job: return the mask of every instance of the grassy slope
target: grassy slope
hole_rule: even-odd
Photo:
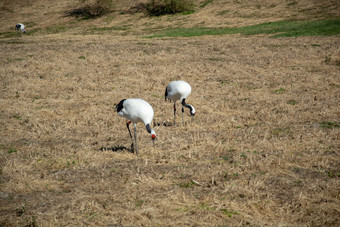
[[[310,36],[331,36],[340,34],[340,20],[319,20],[315,21],[286,21],[272,22],[243,27],[229,28],[210,28],[204,27],[182,28],[177,28],[164,30],[159,32],[154,35],[150,36],[145,36],[145,38],[168,37],[188,37],[208,35],[216,35],[239,34],[247,35],[268,34],[272,34],[271,38],[272,37],[287,37]]]
[[[64,17],[64,12],[76,6],[77,1],[29,1],[19,8],[14,5],[20,1],[1,1],[0,26],[0,81],[0,142],[0,226],[30,225],[49,226],[109,225],[138,226],[209,226],[220,225],[285,226],[308,225],[339,226],[339,213],[339,158],[339,37],[308,37],[272,39],[265,36],[212,36],[165,39],[143,39],[139,38],[169,28],[183,28],[202,27],[211,28],[240,27],[285,20],[336,19],[339,12],[335,1],[214,1],[190,15],[168,16],[149,18],[141,13],[133,14],[125,13],[135,4],[133,0],[119,3],[115,12],[102,18],[91,20]],[[145,130],[139,125],[140,154],[138,158],[122,148],[130,146],[124,120],[113,113],[114,104],[125,97],[140,97],[149,101],[155,109],[155,128],[159,139],[155,151]],[[172,120],[172,104],[163,102],[164,88],[168,82],[177,79],[185,79],[194,87],[188,102],[196,107],[197,115],[193,123],[166,127]],[[20,21],[29,25],[28,30],[32,34],[19,39],[13,37],[12,25]]]
[[[312,20],[332,19],[339,18],[339,7],[336,0],[321,2],[317,1],[311,2],[307,0],[301,1],[297,1],[293,0],[284,2],[278,0],[274,1],[213,1],[208,4],[202,4],[206,1],[196,1],[197,7],[195,13],[188,15],[153,17],[148,17],[143,13],[134,13],[134,7],[138,4],[134,1],[118,1],[115,5],[114,12],[101,18],[90,20],[83,20],[79,18],[66,17],[67,12],[80,6],[77,1],[59,1],[56,3],[52,1],[42,0],[34,0],[28,1],[23,4],[18,1],[10,1],[6,0],[1,3],[0,8],[1,12],[0,19],[0,34],[9,36],[11,32],[13,36],[13,24],[21,22],[28,26],[27,30],[37,35],[39,34],[43,35],[64,32],[76,34],[87,32],[87,34],[100,33],[107,31],[111,34],[148,34],[153,31],[161,30],[171,28],[210,27],[214,28],[237,27],[286,20]],[[20,3],[20,7],[16,6]],[[198,7],[201,5],[205,7]]]

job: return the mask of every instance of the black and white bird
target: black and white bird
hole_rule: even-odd
[[[133,150],[138,156],[138,150],[137,135],[136,126],[138,122],[143,122],[146,128],[146,129],[151,135],[152,140],[154,145],[155,145],[154,140],[156,139],[156,135],[154,129],[151,128],[151,123],[153,119],[154,113],[152,106],[147,102],[141,99],[122,99],[118,104],[115,109],[118,113],[118,115],[125,117],[128,120],[126,124],[127,127],[131,138],[132,144],[131,146]],[[134,127],[134,131],[135,143],[133,140],[131,132],[129,126],[132,121]]]
[[[191,93],[191,87],[187,82],[183,81],[171,81],[167,86],[165,92],[165,100],[169,100],[174,102],[174,124],[176,124],[176,101],[179,99],[182,105],[182,122],[184,125],[184,107],[189,108],[192,119],[196,112],[194,107],[193,106],[186,103],[187,96],[188,97]]]
[[[19,31],[23,33],[26,33],[25,26],[24,24],[18,23],[17,25],[16,23],[15,30],[17,30],[19,33]]]

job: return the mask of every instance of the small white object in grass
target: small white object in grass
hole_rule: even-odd
[[[17,25],[16,23],[15,30],[20,31],[23,33],[26,33],[25,26],[24,24],[18,23]]]

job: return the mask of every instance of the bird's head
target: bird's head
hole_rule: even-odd
[[[190,112],[191,116],[194,116],[196,113],[196,111],[194,107],[190,105]]]
[[[151,137],[153,141],[156,139],[156,134],[154,130],[152,128],[151,131]]]

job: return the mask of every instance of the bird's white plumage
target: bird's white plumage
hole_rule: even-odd
[[[187,82],[183,81],[172,81],[167,85],[165,93],[165,100],[170,100],[174,102],[174,124],[176,124],[176,101],[178,100],[181,102],[182,106],[182,123],[184,123],[184,117],[183,112],[184,114],[184,109],[183,107],[190,109],[191,118],[193,119],[193,115],[194,116],[196,112],[195,108],[191,105],[187,104],[186,101],[187,97],[191,94],[191,87]]]
[[[25,25],[20,23],[18,23],[17,25],[16,23],[15,29],[24,33],[26,32],[25,29]]]
[[[171,81],[167,86],[167,99],[171,100],[171,101],[175,102],[178,100],[182,101],[182,99],[187,98],[191,93],[191,87],[187,82],[183,81]]]
[[[155,131],[151,128],[151,124],[154,114],[154,112],[152,106],[147,102],[141,99],[124,99],[119,102],[119,103],[115,108],[118,113],[118,115],[122,116],[129,120],[129,122],[127,122],[127,127],[131,138],[132,144],[131,146],[133,151],[135,151],[137,155],[138,154],[138,150],[137,135],[136,126],[138,122],[142,122],[144,123],[147,130],[151,135],[152,140],[155,146],[154,139],[155,141],[156,137]],[[129,128],[129,123],[133,122],[134,129],[134,133],[135,141],[133,141],[132,135]]]
[[[123,109],[118,112],[119,115],[124,117],[133,122],[134,123],[142,122],[146,125],[151,124],[152,118],[153,120],[154,112],[152,106],[147,102],[141,99],[126,99],[123,104]]]

